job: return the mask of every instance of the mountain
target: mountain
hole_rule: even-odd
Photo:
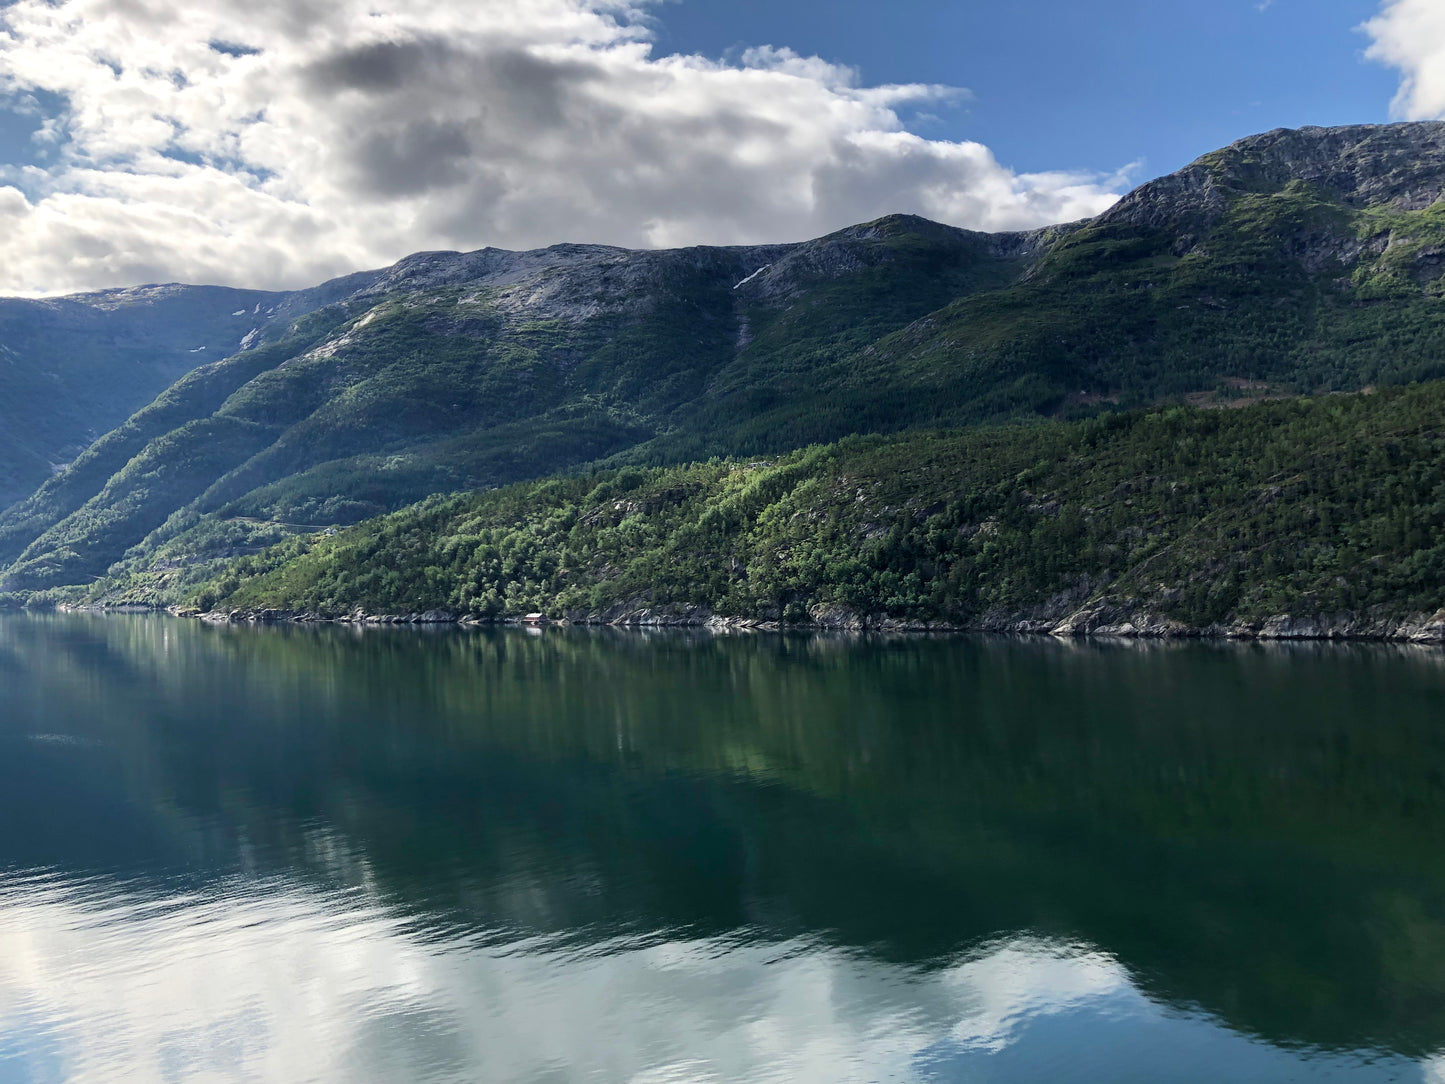
[[[46,299],[0,299],[0,509],[24,497],[71,462],[98,437],[110,431],[192,369],[268,340],[280,327],[361,287],[377,273],[362,273],[310,290],[285,293],[173,284],[147,286]]]
[[[593,464],[660,464],[779,452],[856,433],[1088,415],[1177,400],[1217,403],[1404,383],[1445,375],[1445,123],[1276,131],[1245,140],[1140,188],[1098,219],[1029,233],[985,235],[897,215],[803,244],[642,252],[568,244],[534,252],[428,253],[324,289],[330,300],[270,326],[235,355],[193,370],[0,518],[0,588],[26,591],[93,581],[125,554],[142,563],[164,546],[173,561],[223,560],[293,532],[351,523],[435,493],[482,488]]]
[[[260,292],[189,287],[150,287],[46,300],[0,300],[0,505],[8,505],[28,494],[73,459],[98,436],[116,426],[203,360],[221,358],[239,349],[252,326],[248,319],[265,320],[264,312],[277,304],[277,296]]]
[[[639,252],[593,246],[558,246],[539,252],[433,253],[410,257],[339,301],[291,323],[284,335],[193,371],[0,519],[0,560],[20,559],[6,579],[22,589],[88,581],[177,511],[321,526],[354,521],[436,492],[504,483],[633,450],[664,437],[673,446],[652,453],[673,458],[768,442],[769,435],[735,432],[768,402],[804,393],[810,365],[851,353],[972,288],[995,287],[1016,277],[1027,258],[1027,238],[996,238],[898,217],[796,246]],[[826,418],[821,405],[812,427],[819,435],[849,432],[857,421],[839,411]],[[701,409],[720,410],[722,424],[697,418]],[[792,392],[775,386],[791,372]]]
[[[304,613],[325,618],[423,613],[518,618],[531,613],[588,622],[699,623],[705,620],[808,622],[836,627],[958,627],[1060,633],[1106,630],[1142,635],[1343,636],[1445,642],[1445,380],[1410,388],[1263,403],[1236,411],[1173,407],[1073,422],[855,438],[773,457],[579,475],[430,500],[333,535],[302,538],[223,566],[211,583],[185,583],[184,563],[172,573],[206,611]],[[161,585],[148,566],[139,563],[118,568],[114,587],[137,602]]]

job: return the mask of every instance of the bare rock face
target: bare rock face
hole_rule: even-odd
[[[1427,644],[1445,643],[1445,609],[1431,615],[1421,614],[1401,619],[1351,614],[1334,614],[1303,616],[1277,615],[1257,625],[1244,626],[1231,630],[1231,634],[1264,640],[1381,640]]]
[[[1397,616],[1350,613],[1318,614],[1280,614],[1257,620],[1200,628],[1153,613],[1137,600],[1100,598],[1085,604],[1062,618],[1046,612],[1045,608],[1016,613],[991,613],[974,626],[984,631],[1050,635],[1064,639],[1087,638],[1111,638],[1144,640],[1206,638],[1271,641],[1381,641],[1426,644],[1445,644],[1445,608],[1432,615]]]
[[[1445,643],[1445,609],[1441,609],[1423,622],[1412,628],[1408,637],[1412,642],[1431,643]]]
[[[1419,122],[1402,124],[1279,129],[1251,137],[1204,156],[1182,170],[1137,188],[1097,220],[1101,223],[1123,223],[1157,229],[1210,224],[1223,216],[1232,195],[1281,191],[1292,182],[1302,182],[1352,208],[1387,205],[1402,210],[1419,210],[1437,202],[1445,191],[1445,122]]]

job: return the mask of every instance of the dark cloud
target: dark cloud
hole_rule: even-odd
[[[406,86],[424,84],[437,69],[446,67],[456,54],[446,42],[434,39],[394,42],[375,42],[344,49],[316,61],[305,70],[304,77],[311,88],[320,93],[331,94],[352,90],[370,94],[388,94]]]
[[[385,197],[413,196],[435,188],[455,186],[464,182],[477,171],[473,169],[474,150],[465,123],[440,122],[422,119],[384,132],[367,132],[354,152],[354,161],[360,181],[368,193]]]
[[[384,108],[397,115],[430,116],[441,110],[453,113],[491,113],[527,129],[559,127],[564,121],[565,105],[583,87],[604,77],[598,65],[568,59],[541,58],[524,45],[495,41],[468,50],[438,37],[419,37],[405,41],[374,42],[340,50],[309,64],[302,75],[308,87],[328,97],[350,91],[387,101]]]
[[[436,38],[370,44],[336,52],[307,67],[306,82],[325,96],[357,91],[367,101],[338,151],[350,165],[354,185],[370,196],[410,197],[467,183],[480,184],[479,194],[488,202],[494,201],[503,174],[493,163],[519,165],[543,156],[538,144],[557,133],[580,145],[593,136],[625,127],[626,112],[589,99],[582,90],[603,78],[599,66],[575,60],[542,58],[524,48],[506,45],[468,51]]]

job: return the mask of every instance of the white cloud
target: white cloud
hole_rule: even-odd
[[[1445,119],[1445,6],[1437,0],[1385,0],[1381,12],[1362,28],[1373,40],[1366,56],[1398,69],[1402,75],[1401,87],[1392,105],[1392,114],[1401,119]]]
[[[154,1084],[170,1080],[368,1084],[404,1080],[618,1080],[638,1084],[787,1081],[808,1084],[955,1079],[1170,1079],[1181,1065],[1212,1066],[1220,1079],[1416,1079],[1445,1084],[1445,1060],[1279,1046],[1231,1030],[1212,1016],[1151,1000],[1114,956],[1088,944],[1024,935],[987,944],[946,966],[913,967],[815,939],[763,940],[750,928],[714,938],[666,939],[661,932],[594,942],[458,926],[452,913],[437,925],[405,901],[391,906],[377,890],[372,865],[343,838],[318,826],[300,840],[316,870],[327,870],[329,887],[292,879],[246,876],[169,896],[109,877],[0,872],[0,1078]],[[529,909],[539,888],[528,871],[511,886]]]
[[[21,0],[0,10],[0,92],[67,103],[44,129],[57,165],[43,170],[0,170],[0,179],[29,195],[25,207],[5,201],[6,229],[0,240],[0,292],[44,292],[178,278],[263,286],[296,286],[427,248],[530,247],[567,239],[644,246],[797,240],[892,211],[907,211],[983,230],[1022,228],[1091,215],[1111,204],[1122,179],[1056,174],[1014,175],[977,143],[929,140],[904,130],[897,109],[956,101],[966,92],[940,86],[863,86],[853,70],[777,47],[751,48],[734,64],[653,52],[643,9],[619,0],[439,0],[425,5],[386,0],[228,0],[202,5],[177,0]]]
[[[338,875],[331,891],[287,880],[241,878],[176,897],[139,894],[109,878],[8,872],[0,885],[0,1077],[148,1084],[171,1080],[369,1084],[402,1080],[618,1080],[640,1084],[781,1081],[836,1084],[885,1080],[916,1084],[941,1078],[1048,1079],[1060,1074],[1059,1050],[1069,1050],[1068,1079],[1169,1079],[1180,1065],[1212,1066],[1228,1079],[1445,1079],[1445,1062],[1270,1046],[1202,1014],[1155,1003],[1112,955],[1085,944],[1023,936],[986,945],[950,966],[914,968],[815,940],[621,938],[595,943],[433,925],[411,907],[390,908],[373,889],[369,864],[339,837],[318,829],[304,840],[309,852]]]
[[[919,1062],[943,1049],[995,1053],[1012,1045],[1031,1022],[1059,1013],[1090,1012],[1148,1022],[1160,1015],[1116,961],[1095,951],[1030,939],[1004,943],[947,969],[917,970],[811,942],[753,942],[730,939],[604,942],[578,951],[537,938],[494,944],[439,938],[409,915],[393,913],[365,889],[342,889],[335,896],[278,882],[234,882],[219,893],[147,900],[104,878],[72,883],[41,876],[0,878],[0,1045],[22,1077],[146,1083],[168,1080],[365,1082],[426,1079],[853,1082],[926,1079]]]

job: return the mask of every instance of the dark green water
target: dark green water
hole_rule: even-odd
[[[154,618],[0,617],[0,1082],[19,1081],[1110,1081],[1445,1081],[1445,652],[1399,648],[1079,645],[997,639],[895,640],[217,628]]]

